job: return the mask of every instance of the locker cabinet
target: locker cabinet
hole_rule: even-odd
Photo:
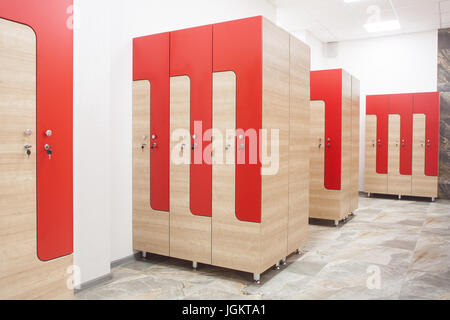
[[[358,205],[359,137],[359,81],[342,69],[311,72],[311,112],[310,121],[311,125],[310,142],[311,165],[310,174],[310,204],[309,217],[330,220],[334,220],[336,224],[357,209]]]
[[[414,93],[410,94],[380,95],[367,96],[366,137],[366,153],[365,190],[369,195],[373,193],[397,195],[400,199],[402,195],[436,198],[438,190],[438,173],[439,113],[439,93]]]
[[[68,11],[73,1],[63,0],[50,0],[43,3],[30,0],[5,0],[0,3],[0,192],[2,196],[0,200],[0,293],[0,299],[51,299],[72,298],[73,292],[67,285],[73,253],[72,148],[72,41],[72,30],[67,27]]]
[[[133,237],[134,249],[192,261],[194,266],[204,263],[253,273],[257,281],[260,274],[303,246],[307,238],[309,190],[309,146],[306,138],[309,133],[309,79],[310,53],[308,47],[262,17],[250,18],[134,39],[133,132]],[[159,150],[142,137],[152,137],[151,120],[155,113],[165,113],[168,105],[170,137],[159,143],[169,143],[170,159],[165,160],[169,170],[169,209],[159,212],[151,209],[152,197],[159,196],[152,193],[148,180],[152,181],[152,155]],[[169,79],[169,89],[155,88],[152,82],[160,81]],[[169,71],[158,72],[165,60],[169,59]],[[157,94],[160,100],[152,99]]]

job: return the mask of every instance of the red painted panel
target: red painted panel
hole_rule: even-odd
[[[412,175],[412,134],[413,130],[412,126],[413,122],[413,94],[395,94],[390,96],[390,101],[389,114],[399,114],[401,123],[400,144],[400,174],[405,175]]]
[[[439,92],[432,92],[430,93],[420,93],[414,94],[414,106],[413,113],[426,114],[426,140],[425,163],[425,175],[430,176],[438,176],[439,158],[439,105],[440,101]]]
[[[190,124],[192,152],[191,156],[190,177],[190,207],[191,213],[195,215],[212,217],[212,167],[210,163],[206,163],[203,158],[203,153],[209,144],[207,141],[203,142],[204,133],[212,128],[212,25],[171,32],[170,39],[170,76],[179,76],[186,75],[190,77],[191,87]],[[202,125],[195,130],[195,123]]]
[[[213,26],[213,72],[234,71],[237,79],[236,106],[236,127],[245,131],[252,129],[258,133],[262,126],[262,16],[217,24]],[[236,164],[236,218],[243,221],[261,223],[261,164],[259,159],[252,165],[249,160],[249,139],[246,139],[245,148],[237,151],[236,158],[242,158],[245,152],[245,164]],[[259,155],[259,136],[257,147]]]
[[[388,172],[388,119],[390,99],[390,95],[374,95],[366,97],[366,115],[377,115],[377,141],[376,172],[380,174],[387,174]]]
[[[341,165],[342,143],[342,69],[330,70],[312,71],[310,83],[311,89],[311,100],[321,100],[325,102],[325,154],[324,185],[326,189],[341,190]]]
[[[151,149],[150,186],[150,204],[152,209],[160,211],[169,211],[169,196],[170,192],[169,188],[170,148],[170,88],[169,65],[169,41],[170,37],[169,33],[155,35],[137,38],[133,39],[133,80],[146,80],[150,81],[151,87],[151,98],[150,123],[151,131],[150,135],[152,146],[155,142],[157,146]]]
[[[40,260],[47,261],[73,253],[73,188],[72,139],[73,63],[73,32],[71,28],[72,10],[72,0],[1,0],[0,5],[0,17],[30,26],[35,31],[37,42],[37,134],[37,255]],[[45,143],[51,145],[53,150],[51,161],[44,148]],[[49,128],[54,134],[48,138],[45,133]]]

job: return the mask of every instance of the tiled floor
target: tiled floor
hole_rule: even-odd
[[[330,223],[315,221],[310,227],[310,238],[302,256],[291,255],[280,271],[270,270],[263,274],[260,285],[252,283],[250,274],[200,264],[198,271],[192,271],[190,262],[150,255],[149,260],[129,262],[112,270],[113,279],[106,283],[80,292],[76,295],[77,299],[345,299],[450,299],[450,201],[430,202],[361,197],[360,208],[353,219],[337,228]]]

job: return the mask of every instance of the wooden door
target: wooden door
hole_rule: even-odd
[[[193,215],[190,209],[190,170],[191,154],[190,131],[190,80],[188,76],[177,76],[170,79],[170,125],[171,139],[170,148],[171,152],[170,173],[170,256],[177,258],[198,262],[211,264],[211,217],[197,216]]]
[[[398,195],[411,195],[411,185],[412,181],[410,175],[404,175],[400,174],[400,151],[402,147],[401,134],[401,126],[400,115],[393,114],[389,116],[389,138],[388,161],[388,193]]]
[[[145,80],[133,81],[133,151],[132,149],[133,164],[133,249],[145,252],[149,252],[162,255],[169,255],[169,213],[155,210],[151,206],[150,162],[151,163],[150,155],[158,146],[152,146],[150,126],[151,119],[150,115],[151,105],[150,101],[151,89],[150,81]]]
[[[310,126],[310,211],[309,218],[316,218],[334,220],[340,220],[344,210],[342,203],[343,199],[347,198],[341,190],[332,190],[326,189],[324,185],[325,153],[326,144],[325,137],[325,103],[322,101],[311,101]]]
[[[413,114],[413,154],[412,177],[412,195],[416,196],[437,198],[438,188],[438,177],[434,176],[425,176],[425,155],[427,146],[426,135],[426,118],[425,114]]]
[[[379,193],[384,194],[388,192],[388,174],[381,174],[377,173],[377,152],[378,148],[377,133],[377,115],[366,115],[366,126],[365,149],[365,184],[364,191],[370,193]]]
[[[236,215],[235,197],[236,189],[236,167],[235,163],[236,151],[236,140],[234,134],[236,127],[236,75],[232,72],[219,72],[213,74],[213,127],[215,131],[213,138],[213,160],[212,237],[212,264],[218,266],[255,273],[259,272],[260,252],[260,236],[261,224],[243,221],[239,220]]]
[[[72,264],[72,255],[46,262],[40,261],[37,256],[36,203],[36,61],[36,38],[32,29],[22,24],[0,19],[0,299],[31,299],[70,298],[73,292],[66,287],[67,267]],[[30,146],[31,152],[28,156],[26,146]]]

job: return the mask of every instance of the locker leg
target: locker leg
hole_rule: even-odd
[[[296,254],[299,255],[301,255],[301,249],[300,248],[296,250]]]
[[[368,197],[370,198],[371,197],[371,193],[369,191],[368,193]]]
[[[334,223],[337,228],[339,225],[339,220],[335,220]]]
[[[280,268],[280,263],[279,262],[275,264],[274,268],[275,270],[279,270]]]
[[[401,200],[402,196],[400,195],[398,195],[398,199]]]
[[[435,202],[435,198],[433,196],[431,199],[432,202]]]
[[[285,256],[281,261],[281,265],[284,265],[282,266],[286,265],[286,261],[287,259]]]
[[[254,281],[256,284],[260,284],[260,274],[258,273],[254,273],[253,276]]]
[[[147,253],[145,252],[141,252],[142,258],[145,259],[146,259],[147,255]]]
[[[196,261],[193,261],[192,264],[193,269],[196,270],[197,270],[198,264]]]

